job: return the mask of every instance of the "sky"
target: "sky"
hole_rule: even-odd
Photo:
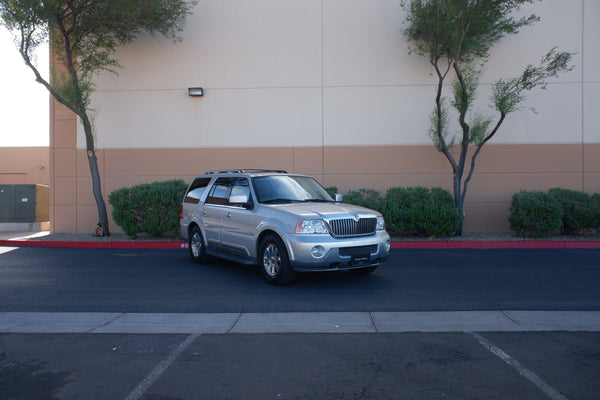
[[[0,25],[0,147],[45,146],[49,146],[49,94],[43,86],[35,81],[33,73],[24,63],[14,43],[12,34],[4,27]],[[49,73],[49,56],[47,46],[39,49],[36,55],[38,68],[47,80]]]

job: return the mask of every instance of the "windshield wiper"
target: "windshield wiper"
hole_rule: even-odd
[[[305,202],[315,202],[328,203],[333,202],[332,200],[320,199],[314,198],[312,199],[306,199],[302,201]]]
[[[267,204],[284,204],[296,202],[300,201],[295,199],[279,198],[274,198],[276,199],[271,199],[263,201],[260,203]]]

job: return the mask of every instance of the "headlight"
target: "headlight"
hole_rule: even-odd
[[[296,229],[295,233],[300,234],[328,234],[329,232],[325,223],[323,220],[305,220],[298,223]]]
[[[383,216],[379,216],[378,218],[377,216],[377,224],[376,229],[379,230],[385,230],[385,224]]]

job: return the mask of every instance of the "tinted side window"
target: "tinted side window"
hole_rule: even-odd
[[[210,178],[196,178],[191,185],[184,199],[184,203],[190,203],[195,204],[199,203],[201,197],[206,188],[210,181]]]
[[[228,199],[230,195],[233,183],[231,178],[219,178],[212,187],[206,201],[207,205],[208,204],[228,205]]]
[[[249,184],[248,179],[244,178],[233,178],[232,189],[229,198],[229,204],[233,206],[239,206],[243,207],[247,205],[252,203]],[[245,202],[241,202],[245,198]]]
[[[206,204],[227,205],[242,207],[246,206],[248,203],[252,203],[248,179],[244,178],[219,178],[211,188],[206,200]]]

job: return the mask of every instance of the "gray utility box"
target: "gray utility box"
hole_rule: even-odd
[[[44,185],[34,184],[24,184],[20,185],[0,185],[0,222],[42,222],[49,221],[49,187]]]

